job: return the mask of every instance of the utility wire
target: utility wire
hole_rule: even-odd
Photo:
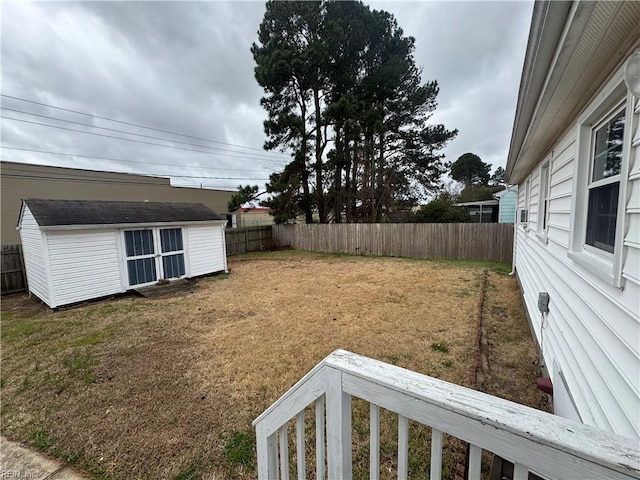
[[[137,143],[157,146],[182,150],[213,155],[226,156],[224,157],[251,159],[247,156],[237,156],[187,148],[169,145],[165,145],[141,140],[131,139],[109,135],[99,133],[95,132],[91,132],[54,125],[48,124],[10,117],[3,116],[2,119],[12,120],[35,125],[43,126],[80,133],[127,141]],[[257,159],[260,161],[270,161],[276,163],[280,162],[277,160],[271,160]]]
[[[111,118],[74,110],[26,99],[5,94],[0,94],[0,96],[29,103],[48,107],[81,115],[87,116],[109,121],[137,127],[164,133],[181,136],[188,138],[230,146],[252,150],[255,150],[267,153],[263,149],[228,143],[210,139],[160,129],[139,124],[118,120]],[[284,155],[273,152],[272,155]]]
[[[5,146],[0,144],[0,148],[4,149],[37,153],[86,158],[101,160],[149,165],[157,165],[170,167],[189,168],[197,169],[218,170],[250,172],[264,172],[263,170],[249,169],[240,169],[217,167],[206,167],[190,165],[143,161],[127,160],[122,159],[96,156],[83,155],[71,153],[56,152]]]
[[[62,180],[74,182],[86,182],[109,183],[134,183],[138,185],[156,185],[152,183],[136,182],[132,182],[117,180],[101,179],[76,177],[72,177],[44,175],[22,175],[14,173],[4,173],[3,171],[2,176],[8,178],[36,178],[42,180]],[[212,180],[261,180],[257,178],[235,177],[199,177],[187,175],[172,175],[172,177],[187,178],[200,178]],[[143,175],[152,178],[160,178],[149,174],[131,173],[131,175]],[[13,160],[10,160],[3,158],[2,161],[10,162]]]
[[[1,109],[22,114],[30,115],[53,120],[83,126],[119,133],[168,142],[209,149],[216,151],[236,153],[243,155],[250,155],[253,157],[262,157],[272,161],[276,160],[275,158],[264,155],[258,154],[239,152],[235,150],[222,149],[218,147],[214,147],[175,140],[159,137],[135,133],[127,131],[98,126],[86,123],[62,119],[56,117],[34,113],[24,111],[5,107],[0,107]]]

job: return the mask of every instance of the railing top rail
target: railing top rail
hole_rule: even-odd
[[[412,396],[420,401],[446,408],[463,416],[509,432],[524,439],[548,446],[586,460],[603,465],[618,466],[620,471],[630,474],[640,475],[640,440],[633,439],[610,433],[555,415],[431,377],[342,350],[336,350],[323,361],[325,365]]]
[[[320,376],[326,367],[327,360],[339,350],[334,352],[324,359],[313,368],[300,380],[295,384],[283,395],[251,423],[254,427],[261,421],[277,413],[279,413],[285,408],[286,404],[308,386],[311,379]],[[298,411],[306,407],[308,404],[301,403],[298,407]],[[291,413],[291,419],[297,412]]]
[[[323,360],[253,422],[254,426],[270,417],[277,417],[279,421],[293,415],[308,405],[309,400],[325,392],[322,386],[326,370],[334,369],[414,398],[418,401],[446,409],[469,419],[515,435],[527,441],[531,441],[635,477],[640,477],[640,441],[601,431],[592,427],[490,395],[342,350],[336,350]]]

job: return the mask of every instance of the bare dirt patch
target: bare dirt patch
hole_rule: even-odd
[[[35,301],[16,295],[2,299],[2,434],[24,441],[91,472],[97,478],[251,478],[255,475],[251,421],[332,350],[342,348],[466,386],[473,358],[481,268],[473,265],[394,259],[302,254],[294,251],[230,260],[230,275],[199,279],[199,288],[186,296],[152,300],[130,297],[51,312]],[[515,303],[506,305],[507,316],[522,324],[525,314],[513,315],[522,309],[514,279],[496,275],[495,288]],[[357,458],[366,458],[365,431],[356,420],[354,438]],[[525,347],[528,330],[515,332],[514,349]],[[517,369],[531,370],[530,364],[520,367],[521,356],[515,355],[507,363]],[[383,452],[383,460],[392,463],[392,447]],[[426,470],[423,462],[413,469],[418,473]],[[393,436],[393,427],[382,426]]]

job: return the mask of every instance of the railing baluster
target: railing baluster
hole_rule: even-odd
[[[296,415],[296,443],[297,465],[297,472],[298,480],[304,480],[306,477],[305,443],[305,411],[303,410]]]
[[[322,396],[317,399],[315,404],[316,428],[316,476],[317,480],[325,480],[325,396]]]
[[[398,480],[407,480],[408,476],[408,418],[399,414],[398,419]]]
[[[287,423],[284,424],[279,431],[280,455],[281,480],[289,480],[289,471],[288,448]]]
[[[337,479],[348,480],[352,479],[352,447],[351,396],[343,391],[342,384],[342,372],[334,369],[329,369],[326,374],[327,383],[326,390],[327,414],[327,447],[328,477],[332,480]]]
[[[261,422],[256,425],[257,450],[258,468],[258,478],[261,480],[267,480],[279,477],[278,468],[278,453],[277,436],[275,433],[268,437],[265,422]]]
[[[430,480],[441,480],[442,476],[441,472],[442,470],[442,454],[443,436],[442,432],[436,429],[432,429],[431,449],[430,466]]]
[[[379,448],[380,438],[380,407],[372,403],[370,405],[370,480],[379,480],[380,468],[380,452]]]
[[[469,444],[469,451],[468,474],[468,480],[480,480],[481,466],[481,457],[482,449],[475,445]]]
[[[514,465],[514,469],[513,480],[527,480],[528,478],[528,468],[524,465],[523,464],[515,463]]]

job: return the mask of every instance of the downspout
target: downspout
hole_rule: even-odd
[[[517,226],[518,219],[517,216],[517,205],[518,199],[516,196],[515,205],[515,209],[514,228],[513,242],[512,253],[512,271],[507,275],[512,276],[515,274],[516,268],[515,262],[516,256],[516,248]],[[507,192],[512,191],[512,186],[507,185],[505,189]],[[493,198],[496,198],[495,194]]]
[[[517,226],[517,209],[516,212],[516,218],[514,222],[514,234],[512,253],[512,269],[510,273],[509,272],[509,276],[511,276],[515,275],[516,267],[516,248]]]

